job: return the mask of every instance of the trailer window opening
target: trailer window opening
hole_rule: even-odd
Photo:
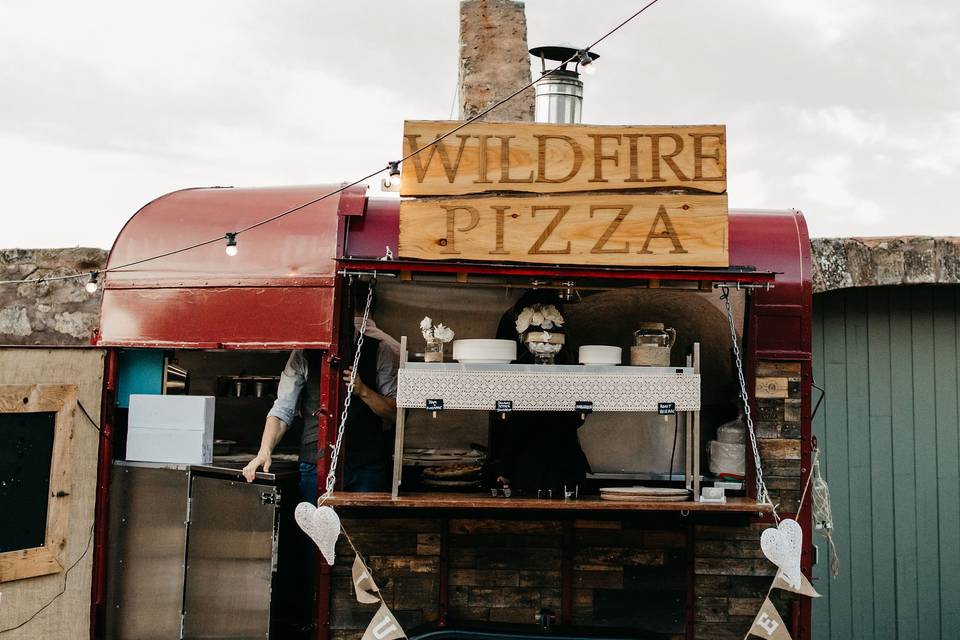
[[[676,330],[678,336],[670,364],[676,367],[685,365],[685,356],[695,342],[700,344],[702,367],[702,449],[714,436],[718,426],[737,417],[737,386],[725,306],[720,291],[693,281],[677,281],[667,286],[646,282],[595,283],[588,280],[568,286],[559,282],[533,282],[536,287],[556,291],[564,300],[563,312],[567,322],[567,362],[576,364],[580,345],[603,344],[621,346],[624,355],[623,364],[629,364],[631,342],[637,323],[656,321]],[[492,338],[503,315],[530,286],[530,282],[504,282],[502,278],[470,275],[466,284],[454,274],[416,274],[412,279],[378,278],[376,326],[398,340],[406,335],[409,359],[416,362],[423,361],[425,343],[418,325],[425,315],[454,329],[455,339]],[[592,470],[588,480],[670,481],[683,472],[683,429],[674,448],[675,425],[672,419],[654,414],[625,412],[593,413],[579,432],[580,443]],[[453,410],[437,412],[407,410],[404,434],[405,464],[412,453],[426,450],[487,451],[496,444],[491,440],[489,412]],[[742,337],[747,292],[732,290],[731,297],[738,337]],[[409,480],[409,469],[404,472],[404,488],[411,491],[423,489]],[[445,345],[444,362],[453,362],[450,344]],[[707,475],[707,462],[703,450],[700,474]]]

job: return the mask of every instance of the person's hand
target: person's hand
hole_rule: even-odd
[[[365,384],[361,379],[359,375],[357,375],[354,382],[353,394],[359,397],[366,395],[367,388]],[[347,367],[342,374],[343,383],[349,384],[352,367]]]
[[[248,483],[254,480],[258,469],[262,466],[264,474],[265,473],[269,472],[272,460],[271,454],[261,451],[243,468],[242,473]]]

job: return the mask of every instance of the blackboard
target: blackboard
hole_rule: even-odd
[[[32,413],[0,413],[0,511],[4,524],[0,528],[0,553],[43,546],[45,538],[50,469],[54,438],[56,412],[36,412]]]

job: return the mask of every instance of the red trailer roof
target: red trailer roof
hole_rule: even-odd
[[[214,348],[284,348],[297,345],[323,347],[331,343],[335,262],[342,236],[342,216],[363,214],[365,188],[354,188],[238,236],[238,256],[226,256],[224,241],[106,274],[98,343],[105,346],[176,346]],[[219,236],[297,206],[337,189],[339,185],[270,188],[206,188],[177,191],[152,201],[134,215],[118,235],[108,259],[108,269]]]
[[[375,263],[389,248],[396,256],[399,221],[398,198],[366,198],[364,188],[354,188],[238,237],[239,255],[229,258],[220,242],[106,275],[98,344],[109,346],[228,348],[287,348],[295,346],[330,346],[334,331],[334,286],[337,258],[357,265],[399,270],[402,264]],[[539,275],[541,271],[579,277],[703,279],[717,281],[774,282],[775,288],[754,294],[754,328],[758,333],[758,347],[763,357],[804,357],[809,354],[811,282],[809,241],[803,216],[797,211],[731,211],[729,221],[729,269],[577,269],[575,274],[547,265],[432,265],[433,269]],[[180,190],[152,201],[133,216],[116,239],[107,264],[111,268],[224,234],[307,202],[338,187],[327,186],[250,189],[219,188]]]

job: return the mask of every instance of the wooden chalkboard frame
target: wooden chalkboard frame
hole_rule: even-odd
[[[0,553],[0,583],[63,572],[63,557],[67,545],[68,519],[72,498],[71,475],[74,416],[78,400],[78,385],[35,384],[31,385],[0,385],[0,413],[55,412],[54,438],[50,469],[50,476],[45,537],[44,546]]]

